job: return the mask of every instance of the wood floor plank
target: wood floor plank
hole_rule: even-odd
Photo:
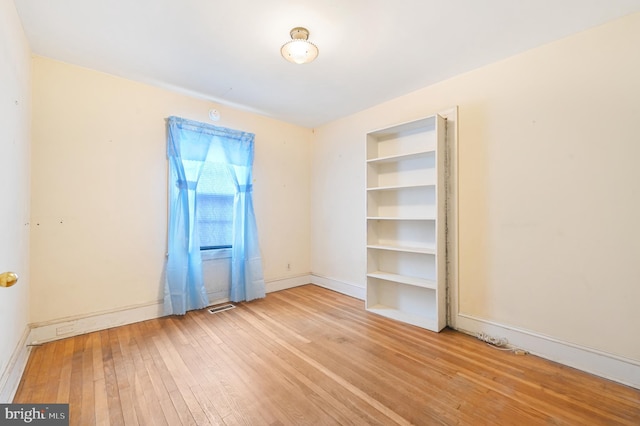
[[[93,374],[94,396],[94,405],[93,409],[95,417],[95,425],[107,426],[110,425],[108,414],[108,402],[106,390],[105,370],[100,333],[92,333],[92,352]]]
[[[82,350],[82,365],[81,374],[82,380],[80,414],[79,423],[84,424],[91,425],[96,423],[95,416],[95,404],[94,363],[94,345],[96,334],[94,333],[86,336]]]
[[[69,391],[69,417],[78,424],[82,424],[80,421],[81,417],[82,403],[82,397],[83,385],[82,381],[83,369],[83,357],[85,345],[88,335],[82,335],[73,339],[74,343],[73,352],[71,356],[71,371]]]
[[[118,343],[113,339],[110,330],[100,331],[101,350],[103,355],[102,362],[104,373],[105,387],[105,391],[107,399],[108,415],[110,424],[119,426],[124,424],[124,419],[118,386],[113,356],[113,345]]]
[[[41,400],[46,397],[47,385],[49,378],[52,374],[52,363],[55,351],[55,345],[45,345],[37,348],[38,350],[43,352],[38,368],[35,370],[36,374],[36,380],[34,385],[30,386],[32,395],[35,400]]]
[[[190,312],[181,317],[167,317],[44,344],[33,348],[14,402],[69,402],[72,425],[338,425],[486,425],[506,424],[529,425],[640,425],[640,391],[532,356],[518,356],[495,349],[472,337],[447,329],[437,334],[366,312],[362,301],[311,285],[270,294],[264,299],[240,304],[234,309],[212,315],[205,310]]]
[[[103,378],[94,381],[94,386],[95,404],[93,408],[95,415],[95,424],[97,425],[106,426],[110,425],[105,379]]]

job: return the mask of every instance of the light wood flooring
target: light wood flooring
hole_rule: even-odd
[[[451,330],[435,333],[389,320],[365,311],[363,302],[313,285],[309,285],[266,295],[266,299],[238,305],[235,309],[212,315],[205,310],[189,313],[183,317],[166,317],[44,344],[33,350],[14,402],[35,403],[70,403],[70,423],[76,425],[200,425],[213,424],[236,425],[438,425],[442,424],[489,425],[640,425],[640,391],[529,355],[521,356],[495,349],[471,337]]]

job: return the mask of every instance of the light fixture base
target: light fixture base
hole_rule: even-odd
[[[290,31],[290,35],[293,40],[308,40],[309,32],[306,28],[302,27],[295,27]]]
[[[318,56],[319,51],[316,45],[308,41],[309,31],[303,27],[295,27],[290,32],[291,40],[284,44],[281,48],[281,55],[288,61],[298,64],[303,64],[311,62]]]

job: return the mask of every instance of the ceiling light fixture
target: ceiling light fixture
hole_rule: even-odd
[[[308,41],[309,32],[306,28],[300,27],[296,27],[291,30],[290,33],[292,40],[284,44],[281,48],[281,53],[284,58],[289,61],[298,64],[303,64],[311,62],[318,56],[319,50],[314,44]]]

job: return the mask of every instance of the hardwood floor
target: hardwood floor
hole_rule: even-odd
[[[34,348],[14,403],[70,403],[71,425],[208,424],[285,425],[368,425],[413,424],[520,425],[555,424],[578,425],[640,425],[640,391],[529,355],[519,356],[492,348],[472,337],[448,329],[438,334],[382,318],[364,311],[362,301],[310,285],[269,294],[266,299],[238,305],[235,309],[212,315],[205,310],[192,312],[183,317],[167,317],[57,341]]]

